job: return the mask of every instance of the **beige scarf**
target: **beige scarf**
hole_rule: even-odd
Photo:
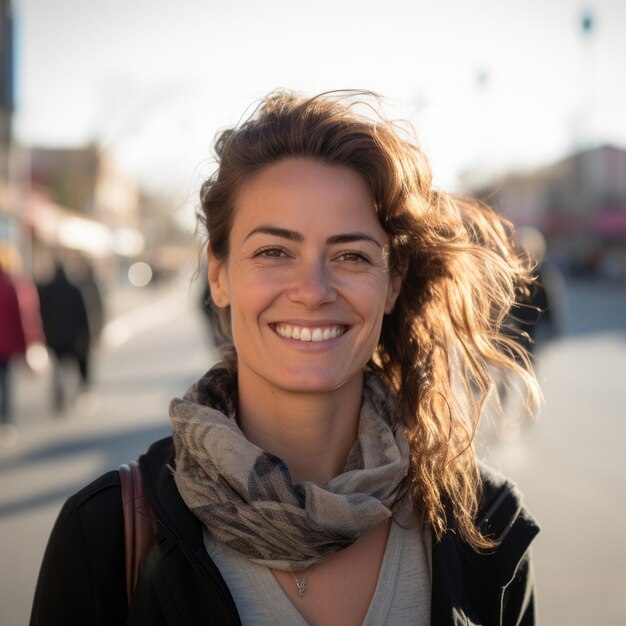
[[[236,384],[225,369],[218,367],[211,370],[188,390],[184,397],[172,400],[170,410],[176,454],[174,476],[179,492],[189,508],[204,525],[213,539],[228,549],[264,566],[293,571],[305,569],[347,546],[392,515],[391,509],[401,481],[408,473],[409,454],[404,430],[393,417],[393,396],[375,375],[366,373],[357,440],[350,452],[344,472],[321,486],[311,482],[294,485],[284,462],[247,441],[237,424],[235,406]]]

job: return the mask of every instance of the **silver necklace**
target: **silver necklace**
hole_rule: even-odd
[[[310,575],[310,571],[306,577],[298,578],[294,572],[291,572],[296,584],[299,593],[299,597],[302,597],[306,591],[307,587],[306,586],[307,581]]]

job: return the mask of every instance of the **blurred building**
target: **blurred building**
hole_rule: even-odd
[[[152,267],[154,277],[165,276],[177,271],[189,259],[190,245],[190,233],[179,227],[175,219],[176,206],[172,199],[162,194],[148,192],[141,188],[137,180],[120,167],[112,154],[100,150],[95,144],[76,148],[50,148],[34,147],[30,149],[31,186],[24,212],[24,222],[31,234],[34,274],[39,275],[50,266],[51,257],[65,251],[64,256],[70,256],[74,252],[90,257],[98,263],[101,274],[106,274],[111,281],[124,281],[131,265],[138,260],[146,262]]]
[[[546,236],[550,257],[566,271],[577,274],[599,275],[614,278],[626,279],[626,150],[611,146],[602,146],[573,154],[558,162],[525,174],[508,174],[478,189],[471,190],[472,194],[484,200],[518,225],[530,225],[539,228]]]
[[[14,106],[14,30],[11,0],[0,0],[0,185],[7,186],[9,181],[12,138],[12,118]]]
[[[13,136],[14,90],[15,79],[14,72],[15,63],[14,46],[14,24],[11,0],[0,0],[0,244],[7,245],[13,249],[18,250],[20,241],[19,216],[19,202],[17,189],[14,180],[14,158]]]
[[[92,216],[96,213],[95,198],[95,193],[100,167],[100,158],[97,146],[93,144],[87,146],[75,148],[61,147],[31,147],[30,152],[30,183],[32,188],[39,190],[45,190],[47,195],[57,204],[75,212],[85,215]]]
[[[103,154],[94,143],[83,147],[33,147],[29,149],[29,180],[23,203],[23,224],[30,237],[34,274],[39,279],[51,265],[54,256],[70,257],[74,252],[86,256],[98,263],[100,271],[114,280],[120,258],[137,257],[144,249],[144,240],[138,229],[138,206],[139,190],[137,182],[117,169],[108,155]]]

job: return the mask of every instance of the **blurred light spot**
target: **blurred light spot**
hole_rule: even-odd
[[[152,280],[152,271],[150,266],[144,262],[137,262],[132,264],[128,272],[128,279],[134,286],[141,287],[145,286]]]
[[[42,373],[48,370],[50,363],[49,355],[45,346],[40,343],[35,343],[28,346],[26,353],[26,361],[29,367],[36,373]]]
[[[119,228],[113,232],[111,243],[112,250],[119,255],[129,257],[137,256],[143,252],[145,245],[145,240],[142,234],[135,230],[128,228]]]
[[[121,320],[116,320],[110,323],[104,328],[103,335],[103,340],[105,344],[113,347],[117,347],[125,342],[130,338],[131,332],[128,324],[124,320],[120,319]]]
[[[108,228],[98,223],[79,217],[72,216],[63,218],[58,227],[58,241],[61,245],[72,249],[86,252],[93,255],[102,257],[107,255],[110,251],[110,233]]]

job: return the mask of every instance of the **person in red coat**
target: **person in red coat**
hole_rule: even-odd
[[[12,410],[10,371],[11,362],[14,357],[24,354],[26,347],[26,341],[16,288],[11,278],[0,265],[0,421],[2,430],[6,430],[5,426],[11,422]]]

